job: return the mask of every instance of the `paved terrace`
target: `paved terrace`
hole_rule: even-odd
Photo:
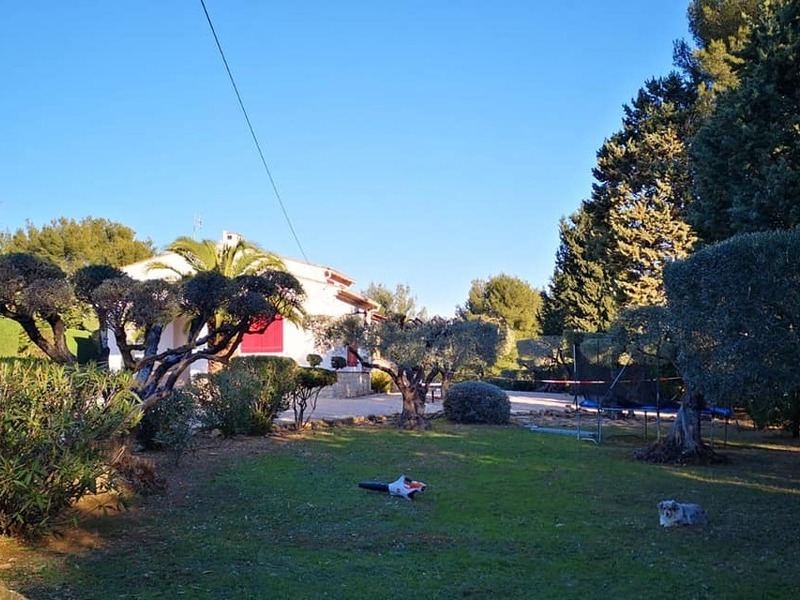
[[[354,398],[320,398],[311,419],[331,419],[375,415],[389,415],[400,413],[402,409],[402,399],[399,393],[392,394],[376,394]],[[532,411],[553,410],[562,410],[569,406],[573,405],[574,399],[572,395],[557,393],[519,392],[507,392],[510,400],[512,413],[528,413]],[[434,412],[442,410],[442,400],[437,398],[434,402],[428,401],[425,412]],[[281,414],[280,421],[293,422],[293,415],[291,410]]]

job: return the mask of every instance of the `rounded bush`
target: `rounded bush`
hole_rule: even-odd
[[[371,388],[374,393],[391,393],[393,382],[390,376],[385,372],[377,370],[372,370],[371,375]]]
[[[452,385],[449,389],[443,403],[444,415],[450,420],[463,423],[507,424],[510,419],[510,401],[506,393],[498,387],[492,384],[481,382],[462,382]]]

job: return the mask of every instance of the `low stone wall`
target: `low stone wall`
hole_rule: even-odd
[[[337,371],[337,382],[332,386],[323,389],[320,393],[320,397],[332,398],[336,397],[341,398],[350,398],[368,395],[372,393],[371,386],[371,378],[369,372],[342,371]]]

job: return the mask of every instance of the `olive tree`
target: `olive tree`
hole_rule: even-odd
[[[230,278],[218,272],[201,272],[177,282],[160,280],[138,281],[113,268],[90,266],[79,269],[71,279],[51,260],[31,254],[12,253],[0,255],[0,315],[18,322],[28,337],[53,361],[64,364],[75,363],[76,359],[67,349],[64,313],[73,307],[78,297],[96,312],[100,323],[111,332],[121,353],[124,368],[135,375],[136,390],[145,408],[166,397],[189,366],[199,360],[226,360],[235,352],[245,333],[261,333],[279,316],[295,322],[301,320],[304,291],[297,279],[285,271],[268,269],[258,274],[245,274]],[[186,324],[184,343],[174,347],[159,348],[164,327],[180,317]]]
[[[245,333],[261,333],[280,316],[296,322],[300,318],[304,293],[297,279],[285,271],[267,270],[259,274],[229,277],[217,272],[202,272],[177,282],[158,280],[138,281],[124,275],[102,281],[90,294],[90,302],[113,335],[121,354],[124,367],[136,374],[137,390],[146,407],[153,405],[169,394],[180,377],[192,364],[200,360],[226,360],[236,351]],[[185,320],[185,340],[181,345],[160,350],[159,345],[164,328],[179,317]]]
[[[787,427],[795,438],[800,435],[800,322],[800,306],[793,293],[800,285],[800,229],[790,231],[743,234],[705,248],[687,259],[670,265],[664,273],[670,317],[678,349],[677,362],[689,391],[713,404],[728,406],[738,403],[745,407],[757,425],[780,424]]]
[[[48,357],[57,363],[68,364],[76,362],[76,357],[70,353],[67,346],[65,313],[75,301],[72,287],[64,271],[49,259],[26,253],[9,253],[0,255],[0,315],[17,322],[33,343]]]
[[[445,319],[437,317],[429,320],[399,318],[369,321],[358,315],[347,315],[337,319],[317,317],[308,320],[308,326],[314,333],[319,347],[328,349],[343,345],[356,356],[362,366],[384,372],[390,377],[402,396],[403,405],[400,421],[401,427],[412,429],[426,429],[428,424],[423,414],[429,385],[440,376],[446,384],[459,368],[476,363],[487,365],[496,361],[499,338],[498,325],[482,321],[466,321],[459,319]]]
[[[617,353],[626,354],[631,361],[656,365],[656,406],[661,406],[661,385],[660,378],[665,371],[674,371],[676,367],[676,346],[668,308],[661,306],[649,306],[625,310],[616,317],[609,334]],[[658,426],[658,436],[654,443],[635,452],[638,458],[655,462],[685,462],[715,458],[713,450],[705,445],[702,439],[700,424],[702,398],[697,395],[684,394],[677,414],[668,435],[660,436],[660,412],[657,412]]]

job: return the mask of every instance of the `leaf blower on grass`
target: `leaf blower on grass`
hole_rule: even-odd
[[[398,479],[390,483],[376,482],[366,481],[357,483],[360,488],[376,491],[388,492],[392,496],[402,497],[411,500],[416,493],[425,491],[427,485],[422,482],[413,480],[402,474]]]

